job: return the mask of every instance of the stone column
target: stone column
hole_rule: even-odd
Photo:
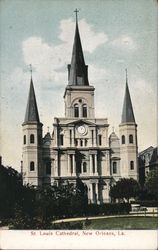
[[[68,153],[68,176],[71,175],[71,170],[70,159],[70,155]]]
[[[75,137],[74,128],[72,128],[72,147],[74,147]]]
[[[91,168],[93,168],[92,163],[92,155],[90,153],[90,175],[94,174],[93,173],[93,169]]]
[[[93,201],[93,186],[91,182],[90,184],[90,198],[91,204]]]
[[[95,169],[94,173],[97,174],[98,174],[97,167],[97,154],[95,154],[94,158],[95,156]]]
[[[58,174],[58,151],[56,155],[55,166],[55,175],[57,178]]]
[[[76,175],[76,167],[75,154],[72,155],[73,159],[73,175]]]
[[[98,183],[95,184],[96,196],[96,202],[98,203],[99,196],[98,189]]]

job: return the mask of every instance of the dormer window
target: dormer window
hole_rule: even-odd
[[[83,117],[87,117],[87,106],[88,105],[84,104],[82,106],[82,113]]]
[[[79,106],[80,105],[76,104],[74,106],[74,117],[79,117]]]

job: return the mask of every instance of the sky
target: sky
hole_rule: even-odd
[[[4,165],[8,165],[20,170],[20,162],[22,159],[22,124],[24,120],[30,83],[30,74],[29,65],[32,64],[34,85],[40,118],[41,122],[45,125],[43,127],[44,135],[47,131],[48,126],[51,132],[54,117],[64,117],[64,103],[63,96],[65,88],[68,82],[67,64],[71,63],[71,58],[75,27],[75,9],[79,9],[79,28],[85,60],[89,70],[89,83],[95,87],[95,117],[108,118],[109,125],[109,136],[114,126],[116,134],[119,135],[119,125],[121,121],[122,108],[125,89],[125,69],[128,68],[128,81],[136,122],[138,125],[138,146],[140,151],[150,146],[157,146],[157,45],[158,41],[157,26],[157,20],[158,12],[156,0],[68,0],[1,0],[0,5],[0,107],[0,153]]]

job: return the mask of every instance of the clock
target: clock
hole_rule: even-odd
[[[77,129],[80,134],[84,134],[86,132],[86,128],[83,126],[79,126],[78,129]]]

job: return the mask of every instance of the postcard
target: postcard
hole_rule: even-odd
[[[0,249],[107,249],[156,250],[158,246],[158,158],[157,129],[157,13],[157,0],[66,0],[2,0],[0,6],[0,144]]]

